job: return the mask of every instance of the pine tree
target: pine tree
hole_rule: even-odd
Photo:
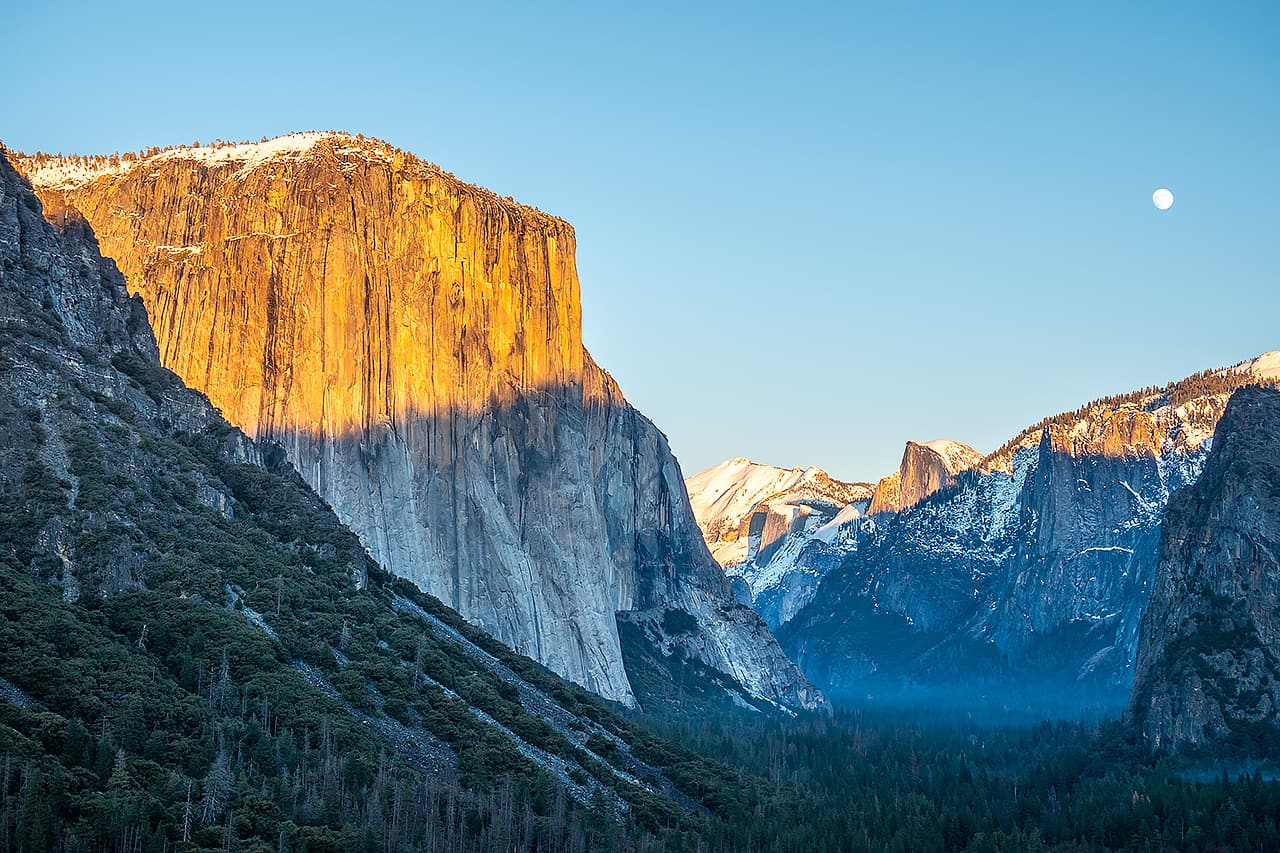
[[[81,720],[77,717],[69,721],[64,737],[63,758],[66,763],[73,766],[87,766],[89,761],[91,748],[91,736]]]
[[[140,792],[129,771],[127,753],[122,749],[117,751],[112,772],[107,784],[108,823],[116,840],[118,849],[130,849],[134,839],[139,836],[139,798]]]
[[[232,780],[228,757],[224,749],[220,749],[209,771],[202,782],[202,793],[200,807],[200,819],[203,826],[211,826],[216,823],[228,804],[230,797]]]
[[[45,789],[43,773],[32,765],[24,770],[20,800],[21,804],[18,819],[17,836],[20,849],[33,851],[47,849],[52,820],[52,815]]]
[[[194,781],[189,779],[187,783],[187,791],[181,827],[181,840],[185,842],[190,841],[193,813],[193,806],[192,797]]]

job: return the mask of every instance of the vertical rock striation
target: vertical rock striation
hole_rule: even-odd
[[[982,460],[982,454],[965,444],[947,440],[936,440],[927,442],[908,441],[898,470],[877,482],[868,514],[894,513],[915,505],[939,490],[955,484],[957,475],[978,465]]]
[[[1280,391],[1248,387],[1234,394],[1218,426],[1203,473],[1195,484],[1172,495],[1166,513],[1160,544],[1160,558],[1150,605],[1144,617],[1128,714],[1155,749],[1174,750],[1199,745],[1265,749],[1280,741],[1280,545]]]
[[[815,706],[823,701],[785,657],[763,624],[736,611],[727,583],[702,544],[677,467],[661,432],[634,410],[583,348],[574,232],[566,222],[468,184],[382,142],[335,133],[307,133],[254,144],[174,149],[120,159],[23,157],[18,160],[53,217],[70,208],[82,214],[147,306],[163,362],[250,435],[279,442],[307,482],[330,503],[382,565],[414,581],[511,646],[609,699],[633,702],[618,637],[616,613],[675,605],[697,616],[707,659],[759,695],[786,705]]]

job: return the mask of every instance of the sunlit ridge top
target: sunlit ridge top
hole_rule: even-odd
[[[356,158],[364,162],[393,163],[399,155],[405,165],[425,168],[429,174],[447,179],[499,202],[550,219],[571,230],[568,223],[535,207],[515,201],[512,197],[500,195],[480,185],[465,181],[436,165],[374,137],[331,130],[296,132],[257,141],[231,142],[216,140],[210,143],[147,148],[136,152],[86,155],[10,152],[24,174],[33,185],[49,189],[73,190],[104,176],[124,176],[140,165],[179,161],[196,163],[208,168],[234,168],[233,176],[246,177],[261,165],[284,160],[303,160],[312,155],[332,154],[348,164]]]

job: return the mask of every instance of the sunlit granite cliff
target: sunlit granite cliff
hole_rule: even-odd
[[[414,581],[505,642],[608,698],[634,702],[619,640],[617,613],[683,609],[699,620],[684,644],[760,696],[785,705],[813,707],[825,702],[788,660],[756,614],[736,604],[694,521],[677,464],[660,432],[631,406],[583,348],[574,231],[566,222],[469,184],[383,142],[336,133],[306,133],[258,143],[156,150],[122,158],[18,157],[52,219],[71,208],[83,215],[147,308],[163,362],[250,435],[279,442],[308,483],[330,503],[383,566]]]
[[[976,466],[982,459],[982,454],[965,444],[948,440],[936,440],[925,442],[908,441],[898,470],[877,482],[868,514],[893,513],[914,505],[941,489],[955,484],[957,474]]]

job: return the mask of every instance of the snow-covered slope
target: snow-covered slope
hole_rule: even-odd
[[[857,546],[860,527],[855,523],[865,515],[897,512],[920,501],[940,489],[954,484],[956,475],[981,463],[982,455],[964,443],[941,439],[924,442],[908,441],[899,468],[876,484],[835,482],[821,468],[778,468],[742,458],[731,459],[686,480],[693,510],[711,552],[729,576],[739,600],[752,605],[775,630],[811,601],[823,577]]]
[[[936,439],[920,443],[938,455],[943,461],[949,471],[954,474],[973,467],[983,457],[980,453],[968,445],[957,441],[946,439]]]
[[[1196,480],[1229,395],[1242,385],[1275,383],[1280,377],[1280,354],[1271,353],[1229,368],[1202,372],[1181,381],[1096,401],[1033,425],[955,479],[955,484],[895,513],[876,514],[855,524],[856,534],[839,541],[845,551],[808,606],[778,631],[785,647],[819,685],[839,693],[928,688],[967,700],[980,696],[1008,701],[1015,692],[1038,701],[1124,703],[1131,678],[1139,623],[1149,598],[1163,511],[1171,492]]]
[[[871,497],[870,484],[836,481],[820,468],[779,468],[736,457],[693,476],[686,481],[693,510],[711,553],[726,570],[740,600],[753,605],[773,627],[807,603],[823,574],[833,563],[826,557],[841,553],[840,546],[855,520],[864,515]]]
[[[870,499],[869,484],[836,481],[820,468],[780,468],[736,457],[686,479],[692,508],[712,554],[723,567],[732,566],[751,558],[762,548],[766,548],[776,540],[764,535],[765,515],[772,514],[786,523],[779,529],[783,533],[796,520],[829,520],[850,503]],[[752,535],[752,519],[760,529]]]
[[[62,189],[76,189],[104,176],[125,176],[138,165],[173,160],[189,161],[208,166],[228,164],[237,165],[244,173],[272,159],[295,158],[305,155],[323,138],[341,139],[345,136],[337,132],[321,132],[310,131],[290,134],[254,143],[248,142],[173,147],[140,154],[130,153],[122,155],[48,155],[41,153],[23,157],[23,166],[32,185]],[[366,155],[372,146],[361,146],[360,153]]]

